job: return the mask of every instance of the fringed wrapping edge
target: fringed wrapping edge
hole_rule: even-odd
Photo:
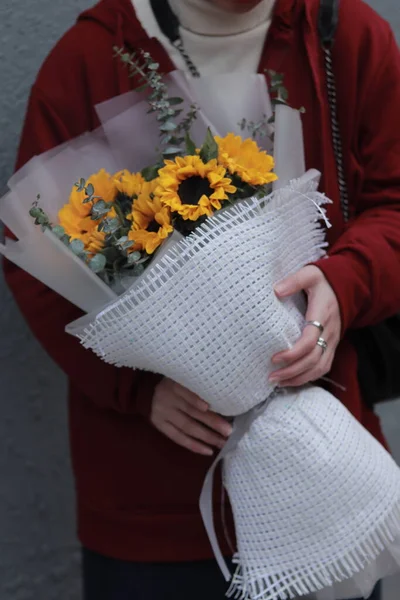
[[[400,497],[388,515],[353,550],[333,560],[328,560],[313,567],[307,566],[295,568],[279,573],[266,573],[259,567],[255,568],[241,565],[239,553],[235,555],[233,561],[237,566],[236,570],[232,577],[227,596],[232,597],[236,600],[287,600],[322,591],[323,589],[350,579],[363,571],[377,559],[382,552],[386,550],[391,554],[390,547],[396,537],[400,537]]]

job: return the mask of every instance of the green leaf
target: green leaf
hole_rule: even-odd
[[[162,122],[164,122],[172,117],[176,116],[177,113],[178,112],[171,108],[167,108],[166,110],[161,111],[157,117],[157,121]]]
[[[70,242],[70,248],[73,253],[79,256],[79,255],[83,253],[84,249],[84,244],[81,240],[77,239],[75,239]]]
[[[171,147],[167,147],[163,152],[163,155],[166,156],[173,156],[178,155],[182,153],[182,149],[176,146],[169,146]]]
[[[146,181],[151,181],[158,177],[158,172],[160,168],[162,168],[163,165],[158,164],[143,168],[141,174]]]
[[[108,218],[110,219],[105,219],[102,224],[102,230],[106,233],[112,233],[116,232],[119,228],[120,226],[120,222],[118,218]]]
[[[98,273],[104,270],[104,269],[106,265],[106,257],[102,254],[97,254],[89,261],[88,265],[93,272]]]
[[[117,240],[117,244],[120,249],[124,251],[128,250],[130,248],[134,245],[134,242],[130,240],[129,239],[127,236],[122,236]]]
[[[94,192],[94,188],[93,184],[90,183],[86,186],[85,191],[88,197],[89,196],[93,196]]]
[[[85,179],[81,178],[79,182],[75,183],[75,185],[77,188],[79,192],[84,191],[86,183]]]
[[[164,132],[168,132],[173,131],[177,129],[177,125],[172,121],[167,121],[164,123],[159,127],[160,131]]]
[[[108,213],[110,208],[108,204],[103,200],[99,200],[98,202],[94,204],[91,210],[91,219],[93,220],[97,220]]]
[[[186,151],[188,155],[195,155],[196,153],[196,146],[189,133],[186,133],[185,140]]]
[[[183,101],[183,99],[178,97],[173,97],[168,99],[169,104],[172,106],[181,104]]]
[[[47,216],[42,211],[42,214],[38,216],[36,220],[37,224],[47,226],[49,225],[49,221]]]
[[[37,206],[33,206],[29,211],[30,216],[35,219],[36,219],[42,215],[43,211]]]
[[[147,68],[152,71],[157,71],[160,65],[157,63],[153,62],[149,64],[148,63]]]
[[[136,263],[141,259],[141,253],[137,251],[130,253],[127,258],[127,263],[128,265],[132,265]]]
[[[57,225],[52,228],[52,230],[53,234],[58,238],[61,240],[65,234],[65,228],[59,225]]]
[[[213,159],[216,159],[218,156],[218,146],[211,132],[210,128],[208,128],[206,138],[200,152],[200,158],[206,163]]]

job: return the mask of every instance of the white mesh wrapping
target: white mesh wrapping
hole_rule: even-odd
[[[293,598],[326,588],[323,595],[313,597],[330,600],[368,596],[378,579],[396,570],[400,546],[400,483],[399,468],[386,451],[331,394],[317,387],[310,387],[300,391],[287,392],[271,401],[267,409],[253,424],[236,449],[225,459],[224,478],[233,509],[238,543],[238,568],[231,587],[238,597],[256,599]]]
[[[299,337],[303,322],[302,314],[292,299],[282,303],[277,300],[272,286],[279,280],[304,265],[321,257],[324,234],[317,221],[320,215],[318,206],[325,198],[315,192],[316,182],[309,173],[304,179],[274,194],[264,202],[251,200],[222,212],[194,234],[168,251],[160,263],[147,271],[142,280],[96,317],[84,317],[68,330],[80,336],[85,347],[91,348],[105,360],[117,365],[159,372],[178,382],[204,398],[219,413],[233,416],[244,412],[266,399],[272,390],[268,377],[271,367],[269,360],[274,353],[287,347]]]
[[[278,301],[273,290],[275,282],[323,255],[324,234],[318,222],[324,198],[316,192],[316,174],[310,173],[263,201],[253,199],[223,211],[185,240],[176,244],[129,290],[96,315],[87,315],[68,328],[108,363],[162,373],[200,395],[220,414],[234,416],[244,413],[266,399],[273,389],[268,382],[271,355],[298,340],[304,321],[298,300]],[[230,590],[242,598],[269,600],[291,598],[317,592],[316,600],[331,600],[368,594],[376,581],[396,565],[396,543],[400,530],[400,471],[388,454],[333,396],[316,387],[275,399],[258,419],[225,464],[225,480],[235,517],[238,545],[238,568]]]

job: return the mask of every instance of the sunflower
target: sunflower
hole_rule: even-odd
[[[274,165],[273,157],[260,149],[255,141],[249,138],[244,140],[239,136],[229,133],[226,137],[222,138],[217,136],[215,139],[218,145],[219,153],[218,161],[231,173],[239,176],[244,182],[253,186],[265,185],[277,180],[277,175],[272,172]]]
[[[128,236],[129,239],[135,242],[133,246],[130,250],[144,250],[149,254],[153,254],[154,252],[168,236],[173,230],[169,208],[163,205],[158,197],[152,198],[149,193],[143,192],[133,203],[133,207],[132,214],[128,217],[132,222],[132,226]]]
[[[151,182],[146,181],[140,173],[130,173],[127,169],[116,174],[114,178],[114,182],[118,192],[118,202],[121,207],[124,214],[132,213],[132,207],[133,201],[141,195],[149,196],[154,193],[155,188],[157,184],[157,180],[149,181]]]
[[[85,190],[79,191],[75,185],[71,192],[68,204],[61,208],[58,215],[59,219],[59,223],[64,229],[66,234],[72,239],[80,239],[84,244],[86,250],[93,251],[98,251],[104,246],[104,234],[98,231],[99,221],[91,218],[90,214],[93,204],[92,202],[83,203],[86,196]],[[100,198],[106,202],[111,202],[115,200],[117,190],[111,176],[103,169],[97,173],[93,175],[87,180],[86,184],[92,184],[94,189],[94,195],[100,197],[94,200],[95,204]],[[113,209],[106,216],[115,216]]]
[[[140,194],[145,183],[146,183],[141,173],[132,173],[126,170],[124,170],[114,175],[114,182],[118,192],[122,194],[131,198],[135,198]]]
[[[228,194],[236,193],[236,187],[232,185],[231,179],[226,177],[226,169],[214,160],[204,163],[199,156],[186,156],[164,161],[166,166],[159,170],[159,184],[156,188],[155,193],[161,200],[163,204],[170,207],[172,211],[178,213],[185,220],[195,221],[204,216],[211,216],[214,209],[221,210],[221,202],[228,199]]]

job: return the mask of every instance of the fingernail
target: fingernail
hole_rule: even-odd
[[[283,295],[285,293],[286,289],[284,285],[278,284],[274,287],[274,289],[276,294],[279,295]]]
[[[269,378],[269,382],[274,383],[278,381],[279,381],[279,376],[273,375],[272,374]]]
[[[212,456],[214,453],[212,449],[204,449],[203,452],[204,455],[208,456]]]
[[[225,446],[226,442],[227,441],[222,440],[218,442],[218,447],[221,449]]]
[[[233,429],[231,425],[227,424],[228,425],[224,425],[221,429],[222,433],[227,437],[229,437],[232,433]]]

